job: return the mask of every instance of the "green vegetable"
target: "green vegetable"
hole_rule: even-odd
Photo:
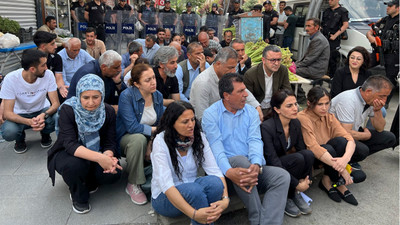
[[[20,27],[19,23],[13,20],[11,20],[5,17],[1,17],[0,15],[0,31],[4,33],[7,33],[18,34],[21,27]]]

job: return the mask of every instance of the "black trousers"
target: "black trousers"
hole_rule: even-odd
[[[364,141],[356,141],[356,149],[363,151],[368,151],[368,155],[371,155],[375,153],[384,149],[393,147],[394,146],[396,142],[396,138],[394,134],[388,131],[385,131],[379,132],[375,130],[371,129],[370,131],[371,135],[371,139]]]
[[[97,163],[73,156],[69,154],[65,151],[60,151],[55,158],[56,162],[56,170],[63,178],[63,179],[68,186],[73,200],[79,203],[87,203],[89,199],[89,190],[93,190],[98,186],[104,184],[110,184],[115,182],[119,180],[121,176],[121,170],[117,169],[118,173],[116,174],[103,173],[103,168]]]
[[[340,55],[339,51],[335,48],[330,47],[330,55],[328,69],[328,73],[329,77],[333,78],[335,74],[337,67],[337,63],[340,56]]]
[[[293,198],[295,193],[296,187],[299,183],[298,179],[303,179],[308,175],[310,179],[312,176],[312,168],[314,161],[314,154],[309,150],[302,150],[300,151],[279,157],[283,166],[289,173],[291,177],[291,179],[288,194],[288,198]]]
[[[347,141],[345,138],[341,137],[337,137],[332,139],[325,144],[321,145],[323,148],[327,149],[327,150],[333,158],[338,157],[342,157],[344,154],[346,149]],[[358,162],[363,160],[368,156],[369,152],[369,150],[365,148],[360,148],[360,146],[356,145],[356,148],[354,153],[350,161],[351,162]],[[325,164],[318,160],[316,160],[316,163],[320,164],[322,163],[324,167],[324,174],[328,176],[329,176],[332,182],[336,182],[337,181],[339,177],[339,173],[332,167],[326,164]]]

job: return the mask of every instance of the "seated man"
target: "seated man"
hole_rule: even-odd
[[[329,60],[330,55],[330,51],[329,44],[327,40],[320,31],[320,20],[317,18],[310,18],[306,20],[305,30],[310,36],[310,42],[308,47],[303,57],[294,64],[297,66],[296,73],[305,78],[314,79],[318,79],[325,75],[327,71]]]
[[[128,44],[128,52],[122,55],[122,60],[121,67],[123,76],[124,76],[129,72],[130,72],[134,65],[136,60],[143,54],[143,49],[141,44],[135,41],[133,41]]]
[[[179,86],[177,78],[175,75],[177,68],[177,63],[178,53],[176,49],[172,47],[168,46],[162,46],[157,52],[154,57],[154,61],[155,67],[152,68],[155,74],[156,80],[157,90],[161,92],[163,96],[164,101],[163,102],[164,106],[168,106],[171,102],[175,101],[180,100],[179,91]]]
[[[212,49],[212,52],[210,49],[206,48],[207,49],[204,49],[203,53],[204,53],[206,61],[209,65],[212,65],[215,59],[216,55],[217,54],[215,49]]]
[[[244,76],[244,82],[247,88],[254,96],[261,105],[264,117],[270,107],[270,101],[273,94],[280,89],[286,89],[291,90],[291,87],[289,81],[287,68],[281,64],[282,54],[280,48],[275,45],[270,45],[264,48],[263,53],[262,63],[261,63],[247,71]]]
[[[101,55],[106,51],[106,48],[104,42],[98,39],[97,40],[96,29],[92,27],[88,27],[86,31],[85,30],[85,35],[86,39],[82,41],[85,45],[84,49],[94,58],[97,60],[98,60]]]
[[[95,59],[84,50],[81,50],[81,41],[77,38],[72,38],[67,41],[64,49],[57,53],[62,59],[63,63],[62,64],[63,68],[62,73],[62,77],[66,88],[68,88],[73,77],[75,73],[79,68],[93,60]],[[68,91],[61,97],[65,98],[67,95]]]
[[[238,55],[234,49],[230,47],[225,47],[218,53],[213,64],[207,69],[199,74],[192,84],[192,87],[190,93],[190,102],[193,106],[195,110],[196,118],[199,120],[201,120],[203,114],[206,109],[214,103],[220,99],[218,88],[218,83],[221,77],[226,74],[235,72],[235,67],[236,69]],[[247,99],[247,103],[256,108],[260,116],[261,121],[263,117],[260,106],[258,102],[247,88],[246,91],[249,96]]]
[[[0,94],[0,98],[3,99],[4,109],[4,119],[6,120],[2,126],[2,132],[3,138],[7,141],[15,141],[14,151],[20,154],[27,151],[27,147],[25,141],[25,129],[33,128],[34,131],[40,131],[42,136],[41,145],[44,148],[49,148],[53,144],[50,135],[55,129],[55,123],[54,116],[60,104],[59,103],[57,93],[57,88],[54,76],[51,71],[47,69],[46,63],[47,59],[47,55],[41,51],[37,50],[25,50],[22,55],[21,63],[22,68],[9,73],[4,79]],[[50,101],[46,97],[47,94]]]
[[[168,46],[174,47],[178,52],[178,58],[177,63],[181,62],[185,60],[184,51],[182,49],[182,45],[176,41],[171,41],[173,42],[170,42]]]
[[[231,40],[232,42],[233,34],[231,30],[226,30],[225,32],[224,30],[223,36],[224,40],[223,40],[220,42],[219,42],[221,46],[221,47],[225,47],[230,46]]]
[[[203,31],[198,34],[198,42],[204,47],[202,48],[214,49],[218,52],[222,49],[221,45],[217,42],[213,40],[210,40],[208,35],[206,31]]]
[[[64,43],[65,40],[63,38],[59,37],[58,36],[55,32],[55,29],[57,26],[56,18],[53,16],[47,16],[45,19],[45,24],[40,27],[37,31],[43,31],[51,33],[56,35],[56,43],[57,47],[63,47]]]
[[[244,75],[247,70],[251,68],[251,63],[252,65],[251,59],[245,52],[245,43],[241,39],[235,38],[237,39],[232,40],[230,44],[230,46],[234,49],[235,49],[238,54],[238,64],[236,68],[236,72],[240,74],[240,75]]]
[[[215,30],[212,28],[208,28],[207,33],[209,35],[209,39],[212,40],[217,41],[215,42],[220,42],[218,37],[215,36]]]
[[[116,52],[112,50],[107,50],[104,54],[100,56],[99,60],[94,60],[79,68],[74,75],[70,83],[67,99],[73,96],[76,96],[76,86],[79,80],[84,76],[88,74],[95,74],[102,78],[104,82],[105,90],[104,102],[111,105],[117,113],[119,97],[122,91],[127,87],[125,83],[121,80],[120,72],[121,74],[121,56]]]
[[[57,48],[55,43],[56,35],[48,32],[42,31],[37,31],[33,38],[34,42],[40,51],[44,52],[47,56],[47,68],[52,71],[55,77],[59,95],[60,99],[65,98],[68,92],[67,87],[64,82],[62,72],[63,74],[63,62],[61,57],[57,54],[55,54]]]
[[[177,69],[176,74],[177,80],[178,78],[179,87],[180,99],[185,101],[189,101],[190,97],[190,92],[192,84],[196,77],[202,72],[210,66],[206,61],[203,52],[203,48],[198,42],[193,42],[188,45],[188,51],[187,53],[188,59],[185,60],[179,63]]]
[[[153,62],[153,60],[154,56],[160,47],[156,42],[157,39],[155,35],[151,34],[147,34],[149,35],[146,35],[146,39],[136,39],[135,41],[141,44],[143,48],[143,52],[141,56],[141,57],[145,58],[149,60],[150,65],[154,65]]]
[[[290,180],[290,176],[288,172],[282,168],[270,166],[265,166],[265,160],[263,156],[263,144],[261,139],[260,126],[260,122],[256,110],[245,103],[247,95],[246,88],[240,75],[236,74],[226,74],[220,80],[218,86],[221,99],[205,110],[202,121],[202,126],[218,165],[223,173],[227,177],[228,186],[233,186],[235,191],[246,207],[250,224],[282,224]],[[259,194],[265,194],[261,202]]]
[[[160,27],[158,28],[157,29],[157,38],[156,43],[161,46],[164,46],[165,45],[164,40],[165,42],[165,29],[161,27]]]
[[[344,91],[332,99],[332,105],[329,112],[334,114],[341,123],[344,128],[349,132],[356,141],[357,148],[362,148],[362,152],[369,152],[370,155],[386,148],[392,147],[395,142],[395,137],[393,133],[384,130],[386,122],[382,114],[381,108],[385,105],[386,100],[394,86],[386,76],[376,75],[368,78],[361,87],[355,89]],[[368,117],[370,118],[374,129],[369,130],[364,125]]]

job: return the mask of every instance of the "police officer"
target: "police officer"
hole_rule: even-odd
[[[380,53],[380,52],[376,47],[371,55],[371,67],[378,65],[382,60],[385,68],[386,75],[393,84],[393,85],[397,86],[396,77],[399,72],[399,0],[393,0],[384,3],[387,7],[387,16],[379,20],[372,29],[368,31],[366,35],[368,39],[374,47],[377,45],[374,33],[381,39],[382,44],[383,56],[379,55],[380,62],[378,61],[376,55]],[[388,103],[393,93],[388,97],[387,102]]]
[[[347,9],[346,9],[339,4],[339,0],[329,0],[329,4],[330,8],[328,8],[323,12],[322,23],[322,34],[328,39],[330,47],[329,71],[328,73],[330,77],[333,77],[335,73],[337,65],[337,60],[340,55],[338,51],[340,45],[341,35],[349,26],[348,20],[349,21],[348,13]]]
[[[270,29],[272,29],[275,31],[276,31],[278,22],[279,14],[278,12],[274,10],[272,5],[271,1],[268,0],[263,3],[263,5],[265,10],[263,13],[263,28],[264,32],[263,37],[264,35],[264,41],[267,43],[274,44],[275,38],[275,36],[270,37]]]
[[[170,26],[173,26],[174,28],[174,32],[175,34],[175,29],[177,22],[177,15],[174,9],[171,8],[171,5],[170,0],[165,0],[165,5],[163,9],[161,11],[160,9],[159,22],[159,23],[161,27],[165,26],[163,25],[168,26],[163,28],[170,28]]]
[[[104,20],[106,9],[106,5],[100,0],[94,0],[86,4],[84,17],[88,22],[88,26],[96,29],[97,38],[105,42],[105,37]]]

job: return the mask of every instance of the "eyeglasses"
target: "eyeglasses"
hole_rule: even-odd
[[[265,59],[271,62],[272,63],[281,62],[282,60],[282,58],[279,58],[275,59]]]

